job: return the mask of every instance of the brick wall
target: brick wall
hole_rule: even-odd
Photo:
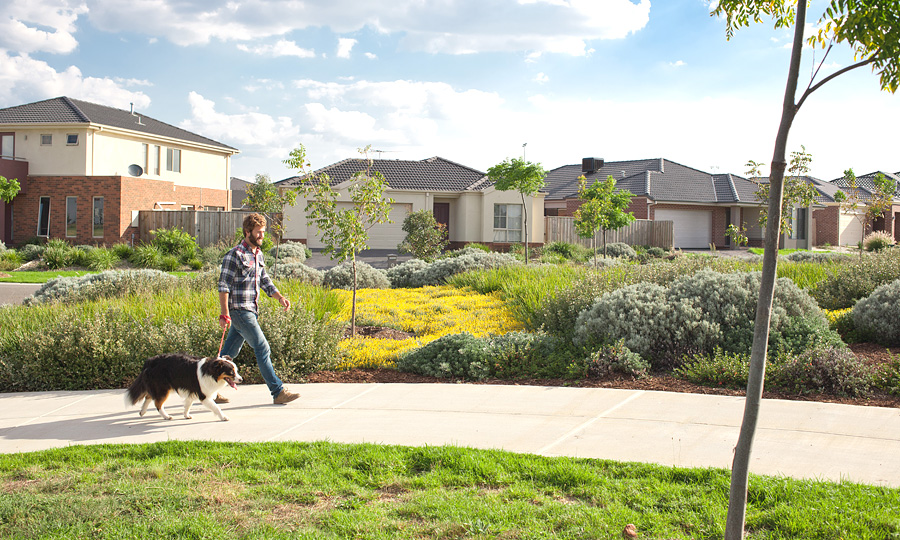
[[[13,243],[19,244],[37,235],[39,201],[41,197],[50,197],[49,238],[64,238],[74,244],[110,244],[132,241],[132,233],[137,237],[137,227],[131,227],[133,210],[152,210],[156,202],[172,202],[176,204],[163,207],[180,211],[181,205],[202,206],[226,206],[227,191],[178,186],[167,181],[115,176],[28,176],[29,188],[27,194],[22,194],[13,201],[14,220],[13,229]],[[93,197],[104,197],[104,238],[93,238]],[[77,197],[76,237],[66,238],[66,198],[71,196]]]
[[[819,246],[826,244],[837,246],[839,245],[839,228],[840,210],[839,206],[832,206],[821,209],[813,210],[812,214],[815,221],[815,244]]]

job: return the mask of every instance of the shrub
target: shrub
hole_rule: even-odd
[[[656,258],[662,258],[666,256],[667,252],[662,248],[653,246],[655,247],[649,247],[646,252],[650,256]]]
[[[563,349],[563,345],[558,338],[541,333],[510,332],[496,337],[484,338],[489,355],[491,376],[506,379],[560,377],[566,375],[566,366],[571,356]]]
[[[134,250],[129,244],[123,243],[118,243],[113,245],[110,249],[119,259],[124,260],[130,260]]]
[[[86,252],[84,256],[84,263],[83,265],[94,271],[99,271],[108,270],[116,266],[119,262],[119,258],[114,251],[104,248],[97,248]]]
[[[845,348],[827,347],[817,347],[798,354],[788,354],[774,363],[772,377],[774,383],[779,386],[802,394],[815,393],[830,393],[838,396],[865,397],[870,393],[874,378],[871,368],[860,362],[854,354]]]
[[[180,262],[178,256],[174,255],[163,255],[160,260],[159,267],[162,270],[169,271],[169,272],[178,270],[180,267]]]
[[[900,250],[886,250],[861,257],[847,257],[847,262],[838,266],[823,280],[811,289],[810,293],[822,308],[832,310],[853,307],[857,300],[868,296],[878,287],[900,278]]]
[[[145,244],[135,248],[130,261],[137,267],[142,268],[157,269],[161,267],[162,261],[162,255],[161,251],[156,245]]]
[[[159,248],[162,255],[167,255],[174,256],[180,260],[186,260],[195,257],[198,249],[199,249],[195,240],[191,235],[179,228],[175,228],[169,229],[161,228],[151,231],[153,238],[151,244]]]
[[[52,245],[46,247],[43,252],[42,258],[47,267],[55,270],[72,266],[74,259],[74,254],[72,249],[67,246]]]
[[[630,245],[619,242],[615,242],[606,244],[606,253],[607,257],[618,258],[625,258],[632,259],[636,257],[636,252]],[[603,250],[602,246],[598,248],[598,254],[602,254]]]
[[[27,261],[31,261],[39,259],[42,257],[45,246],[38,244],[26,244],[17,250],[23,260]]]
[[[470,270],[482,270],[520,264],[515,258],[507,254],[492,252],[484,252],[471,248],[465,248],[461,253],[430,263],[428,267],[414,273],[411,277],[410,284],[414,287],[443,284],[450,276]]]
[[[424,260],[413,258],[392,267],[387,270],[386,274],[391,284],[391,288],[406,288],[413,287],[412,277],[416,273],[423,270],[430,265]]]
[[[590,263],[592,266],[600,268],[621,265],[621,260],[617,258],[606,258],[599,256],[595,259],[591,259]]]
[[[694,383],[706,386],[739,389],[746,388],[749,375],[749,367],[750,359],[748,353],[729,353],[718,347],[710,354],[696,354],[684,359],[683,365],[678,367],[674,370],[675,376]]]
[[[225,253],[233,247],[223,242],[201,248],[197,257],[202,261],[204,267],[209,268],[219,267],[223,260]]]
[[[491,357],[485,342],[469,333],[461,333],[444,336],[421,347],[400,356],[397,362],[397,369],[404,372],[410,372],[430,376],[445,378],[461,378],[471,380],[482,380],[490,375]]]
[[[437,222],[432,211],[426,210],[419,210],[408,214],[403,221],[402,230],[407,233],[403,241],[397,246],[400,253],[409,253],[414,257],[429,262],[435,260],[449,243],[445,225]]]
[[[688,301],[668,298],[666,287],[650,283],[637,283],[604,295],[578,316],[575,325],[575,343],[587,349],[595,349],[600,346],[622,340],[627,348],[650,360],[654,368],[670,367],[676,364],[682,355],[704,350],[710,341],[719,335],[718,326],[703,320],[703,312]]]
[[[362,261],[356,261],[356,276],[358,289],[389,289],[391,285],[384,271],[377,269]],[[324,273],[323,282],[324,285],[331,288],[337,288],[349,290],[353,290],[353,269],[350,262],[344,262],[328,270]]]
[[[882,231],[873,231],[864,238],[863,243],[864,249],[867,251],[880,251],[890,247],[894,244],[894,239],[889,233]]]
[[[468,249],[473,249],[485,252],[491,252],[490,247],[484,244],[480,243],[470,243],[465,245],[464,249],[452,251],[446,255],[454,256],[464,253]]]
[[[43,285],[30,297],[25,299],[24,304],[29,305],[55,301],[67,303],[73,303],[101,298],[121,297],[130,295],[155,293],[172,291],[178,279],[167,273],[156,270],[110,270],[78,277],[63,277],[50,280]]]
[[[873,386],[886,391],[894,395],[900,395],[900,355],[892,355],[891,359],[887,362],[881,363],[875,369]]]
[[[290,262],[279,267],[279,278],[295,280],[314,285],[322,285],[324,278],[324,273],[299,262]]]
[[[0,270],[15,270],[24,262],[16,250],[8,249],[8,250],[0,252]]]
[[[865,337],[885,346],[891,346],[900,345],[900,279],[879,287],[869,296],[858,301],[852,310],[852,317],[855,328]]]
[[[849,255],[836,252],[820,252],[803,250],[790,253],[785,257],[787,261],[796,262],[811,262],[824,263],[836,261],[846,261]]]
[[[557,254],[568,260],[585,260],[592,256],[591,250],[579,244],[556,241],[543,246],[543,254]]]
[[[301,242],[284,242],[268,251],[268,257],[275,258],[282,262],[296,262],[303,263],[307,258],[307,252],[308,248]]]
[[[609,376],[621,374],[637,379],[646,377],[650,370],[650,364],[638,354],[631,351],[624,344],[624,340],[620,340],[615,343],[603,345],[583,360],[574,362],[569,367],[569,374],[589,378],[605,378]]]

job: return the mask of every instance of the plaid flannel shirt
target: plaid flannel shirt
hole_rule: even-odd
[[[228,302],[228,310],[247,310],[258,314],[258,300],[260,287],[270,297],[278,293],[277,289],[266,272],[264,259],[261,249],[254,254],[247,242],[243,241],[224,256],[218,284],[218,291],[229,293]]]

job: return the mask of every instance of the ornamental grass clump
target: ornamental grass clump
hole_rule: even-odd
[[[892,249],[856,257],[847,257],[847,260],[830,271],[828,276],[811,289],[810,293],[822,308],[832,310],[852,307],[860,299],[869,296],[877,287],[891,282],[900,278],[900,250]]]
[[[871,295],[858,301],[852,310],[853,325],[862,336],[884,346],[900,346],[900,278],[890,283],[881,286],[874,290]]]
[[[891,247],[895,242],[891,234],[883,231],[874,231],[866,236],[863,241],[863,246],[866,251],[880,251]]]
[[[357,289],[389,289],[391,284],[386,274],[383,270],[377,269],[362,261],[356,261],[356,285]],[[352,264],[348,261],[340,264],[332,268],[325,271],[322,284],[333,289],[339,289],[352,290],[354,286],[353,279],[353,271]]]

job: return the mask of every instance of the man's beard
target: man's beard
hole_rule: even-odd
[[[258,240],[251,235],[247,235],[247,240],[248,244],[252,247],[261,248],[263,242],[262,238],[258,239]]]

